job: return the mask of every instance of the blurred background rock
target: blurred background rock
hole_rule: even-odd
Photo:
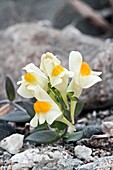
[[[40,20],[49,20],[52,24],[55,27],[60,29],[64,28],[67,24],[72,24],[76,27],[81,31],[87,34],[94,35],[92,36],[97,36],[105,34],[112,34],[112,32],[109,25],[113,24],[113,0],[80,0],[82,1],[74,0],[0,0],[0,29],[3,29],[11,25],[22,22],[34,22]],[[97,14],[97,18],[92,18],[96,16]],[[99,19],[98,21],[94,19]],[[101,23],[96,23],[99,22]]]

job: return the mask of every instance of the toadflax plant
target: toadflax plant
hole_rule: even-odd
[[[82,135],[77,133],[79,132],[75,132],[75,124],[74,119],[81,106],[79,106],[79,97],[81,94],[83,89],[89,88],[96,83],[102,80],[99,76],[102,72],[96,72],[91,70],[90,66],[85,62],[83,62],[82,55],[77,51],[72,51],[69,56],[69,70],[63,67],[57,57],[52,54],[53,53],[48,52],[42,55],[41,60],[40,69],[32,63],[28,64],[27,66],[23,68],[26,72],[22,77],[22,80],[18,82],[20,86],[17,91],[19,95],[25,98],[33,98],[36,100],[33,104],[33,109],[35,113],[31,118],[30,122],[31,130],[30,134],[26,138],[26,140],[34,141],[38,143],[51,143],[61,138],[61,137],[68,141],[76,140],[76,136],[78,139]],[[70,128],[72,133],[70,135],[69,133]],[[71,81],[68,80],[71,78]]]

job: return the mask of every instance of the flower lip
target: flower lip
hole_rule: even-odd
[[[51,75],[54,76],[58,76],[62,71],[63,73],[64,69],[61,65],[57,65],[53,68],[52,73]]]
[[[24,78],[27,82],[32,83],[33,83],[33,84],[37,82],[36,78],[33,74],[29,73],[26,73],[24,76]]]
[[[49,112],[52,106],[50,102],[40,101],[36,101],[34,104],[34,109],[37,114],[42,113],[44,114],[48,112],[48,110]]]
[[[80,74],[83,76],[89,76],[91,74],[91,70],[89,65],[85,62],[82,62],[80,70]]]

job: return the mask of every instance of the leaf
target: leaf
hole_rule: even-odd
[[[42,124],[37,126],[36,128],[32,130],[32,133],[39,131],[46,130],[48,125],[46,122]]]
[[[50,130],[41,130],[43,131],[38,131],[34,133],[31,134],[25,138],[25,141],[30,141],[35,142],[39,144],[47,144],[52,143],[58,140],[61,136],[55,132]]]
[[[7,75],[6,77],[5,87],[6,89],[6,93],[9,100],[12,101],[15,99],[15,89],[12,81]]]
[[[64,141],[69,142],[73,142],[71,141],[75,142],[79,140],[83,137],[83,131],[78,131],[80,132],[75,132],[68,134],[67,133],[64,137]]]
[[[16,111],[14,112],[9,112],[9,113],[5,115],[0,117],[1,121],[2,120],[13,122],[27,122],[32,118],[26,113],[28,112]]]
[[[56,128],[60,130],[64,130],[67,126],[67,125],[61,122],[56,121],[55,120],[51,126],[52,128]]]
[[[80,114],[84,107],[84,102],[80,101],[78,101],[76,105],[75,112],[75,116],[81,115]]]
[[[35,115],[35,112],[33,108],[33,103],[28,101],[19,101],[21,102],[16,102],[16,103],[25,109],[32,119]]]

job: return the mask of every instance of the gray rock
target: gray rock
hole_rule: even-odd
[[[51,28],[45,27],[38,23],[21,23],[23,24],[18,24],[11,27],[5,30],[0,32],[0,75],[1,79],[0,86],[2,90],[4,87],[4,83],[5,75],[9,75],[13,79],[15,83],[19,80],[22,73],[22,68],[27,64],[31,62],[35,63],[38,66],[40,63],[40,58],[43,53],[49,51],[57,55],[59,59],[61,59],[63,66],[68,68],[68,60],[69,52],[73,50],[79,50],[83,55],[85,60],[90,64],[92,69],[99,70],[103,72],[102,77],[103,81],[95,85],[89,89],[84,91],[81,99],[85,101],[86,105],[85,105],[87,109],[91,109],[104,108],[108,106],[113,105],[112,98],[113,100],[113,73],[112,75],[113,69],[113,43],[104,42],[99,39],[93,38],[80,33],[79,31],[72,26],[69,26],[62,30],[58,30]],[[0,98],[3,98],[5,95],[1,89],[0,94]]]
[[[105,121],[107,122],[102,122],[102,125],[101,125],[103,133],[108,134],[112,136],[113,136],[113,122],[109,121]]]
[[[109,157],[105,157],[97,159],[92,163],[89,163],[81,166],[76,169],[79,170],[92,170],[90,169],[95,170],[100,169],[104,170],[108,170],[111,169],[112,170],[113,166],[113,156],[107,156]]]
[[[7,123],[6,121],[2,120],[0,120],[0,141],[6,137],[12,135],[10,134],[16,133],[16,129],[12,126]]]
[[[72,156],[69,155],[67,151],[60,147],[53,151],[53,148],[51,147],[40,147],[39,149],[37,148],[31,149],[27,149],[26,151],[19,153],[15,155],[11,158],[12,164],[12,169],[15,170],[21,170],[23,168],[33,168],[33,170],[51,170],[55,169],[59,170],[62,169],[60,170],[66,169],[64,170],[69,170],[73,169],[74,166],[80,166],[83,162],[77,159],[73,159]]]
[[[1,11],[0,20],[0,29],[3,29],[10,25],[12,25],[16,23],[25,22],[29,22],[38,20],[47,19],[51,21],[52,21],[57,11],[63,6],[66,1],[67,0],[38,0],[40,1],[34,0],[3,0],[5,1],[0,1],[0,13]],[[51,11],[50,9],[51,6]]]
[[[92,150],[89,148],[85,146],[78,145],[74,148],[75,156],[79,158],[84,159],[86,160],[91,158]]]
[[[73,170],[73,168],[77,168],[78,167],[82,164],[84,163],[78,159],[74,159],[70,158],[66,159],[62,158],[60,159],[58,160],[60,161],[52,161],[44,162],[44,161],[39,163],[38,165],[34,166],[35,167],[31,170]]]
[[[97,125],[88,125],[90,126],[86,126],[83,131],[84,136],[85,138],[89,138],[93,136],[94,135],[102,134],[101,126]]]
[[[93,163],[89,163],[84,165],[83,165],[77,168],[77,170],[92,170],[90,169],[95,170],[91,168],[93,168]]]
[[[14,154],[18,153],[22,147],[23,145],[23,141],[24,135],[18,134],[14,134],[10,136],[3,139],[0,143],[0,147],[1,147],[9,152],[9,153]]]

